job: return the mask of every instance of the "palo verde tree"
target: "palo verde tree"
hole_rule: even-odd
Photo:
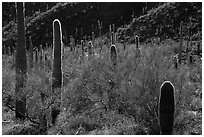
[[[23,90],[25,86],[26,82],[27,65],[26,56],[26,43],[25,34],[24,15],[25,10],[24,5],[24,3],[22,2],[18,2],[16,3],[17,15],[17,38],[16,57],[16,63],[15,61],[16,67],[16,77],[15,96],[15,102],[16,108],[15,115],[16,113],[16,118],[23,119],[25,119],[26,105],[26,98],[24,93]]]

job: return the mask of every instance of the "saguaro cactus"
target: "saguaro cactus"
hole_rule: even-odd
[[[81,40],[81,46],[82,50],[81,48],[82,54],[81,52],[82,55],[82,59],[84,56],[84,42],[85,41]]]
[[[38,49],[36,47],[35,52],[35,64],[37,67],[38,63]]]
[[[102,22],[100,23],[99,19],[98,21],[98,25],[99,33],[99,37],[101,37],[101,32],[102,26]]]
[[[30,66],[32,69],[33,65],[33,46],[31,37],[29,37],[29,44],[30,48],[29,46],[30,58]]]
[[[27,65],[26,56],[26,43],[25,34],[24,15],[25,8],[24,7],[24,3],[20,2],[18,2],[16,3],[17,15],[17,35],[16,60],[16,64],[15,62],[16,68],[16,80],[15,95],[15,99],[16,111],[15,112],[16,118],[23,119],[25,119],[26,105],[26,100],[25,95],[23,92],[23,88],[25,87],[26,81],[26,76],[27,68],[26,63]]]
[[[190,53],[189,60],[189,64],[190,66],[193,62],[193,57]]]
[[[115,24],[113,24],[113,27],[112,32],[115,32]]]
[[[13,54],[13,62],[15,65],[16,57],[16,49],[14,47]]]
[[[40,67],[42,67],[43,61],[43,53],[44,53],[42,45],[40,45],[39,55],[39,59]]]
[[[73,51],[74,51],[75,45],[75,40],[71,35],[70,38],[70,50]]]
[[[178,59],[176,55],[173,57],[174,67],[176,70],[178,67]]]
[[[118,33],[116,31],[115,36],[115,43],[118,43]]]
[[[95,35],[93,31],[92,34],[92,44],[94,44]]]
[[[139,47],[139,36],[136,35],[135,38],[136,49],[140,48]]]
[[[55,94],[55,89],[57,88],[61,88],[62,86],[62,56],[63,48],[62,37],[61,24],[59,20],[57,19],[56,18],[53,22],[53,48],[54,46],[53,53],[53,59],[54,57],[52,72],[52,98],[61,98],[58,100],[62,101],[62,93],[60,90],[60,94]],[[52,109],[52,114],[57,113],[56,115],[52,115],[52,124],[56,123],[55,122],[55,119],[57,115],[60,111],[60,103],[57,103],[55,107],[52,106],[51,111]],[[62,105],[62,102],[61,103]]]
[[[161,134],[165,135],[169,135],[172,134],[173,130],[174,120],[175,104],[174,93],[175,90],[173,85],[170,81],[166,81],[161,85],[160,90],[159,107],[159,116],[160,124]]]
[[[179,63],[181,64],[182,57],[182,53],[183,39],[183,21],[181,21],[180,26],[180,33],[179,31],[180,35],[180,39],[179,52]]]
[[[140,57],[140,53],[139,44],[139,36],[136,35],[135,37],[136,51],[136,56],[134,57],[139,58]]]
[[[111,46],[112,42],[112,34],[111,25],[109,25],[109,43]]]
[[[113,31],[111,35],[112,39],[112,43],[110,44],[115,44],[115,33]]]
[[[116,46],[115,45],[111,45],[110,50],[110,60],[112,63],[114,68],[115,67],[117,66],[117,53]]]
[[[202,37],[200,31],[198,30],[199,43],[197,45],[197,55],[200,56],[201,50],[200,51],[201,47],[201,43],[200,42]]]
[[[61,66],[62,56],[61,52],[62,54],[62,39],[61,24],[59,20],[57,19],[56,18],[53,22],[53,47],[54,45],[53,56],[54,60],[53,65],[52,78],[53,76],[52,89],[54,90],[56,88],[61,88],[62,84],[62,70]]]
[[[93,53],[94,55],[93,50],[93,46],[91,41],[89,41],[88,44],[88,54],[89,60],[91,57]]]

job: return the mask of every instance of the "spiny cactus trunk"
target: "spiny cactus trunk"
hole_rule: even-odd
[[[42,67],[43,61],[43,49],[42,45],[40,45],[39,56],[39,66]]]
[[[62,54],[61,56],[62,48],[62,37],[61,26],[60,21],[56,19],[55,21],[54,19],[53,26],[53,35],[54,41],[53,39],[54,50],[53,55],[54,59],[53,66],[53,71],[52,75],[53,79],[52,87],[53,91],[55,88],[61,88],[62,84],[62,71],[61,66]]]
[[[88,59],[91,59],[92,58],[93,50],[93,46],[91,41],[89,41],[88,44]]]
[[[16,51],[14,47],[13,54],[13,62],[15,65],[16,59]]]
[[[140,57],[140,53],[139,44],[139,36],[137,36],[135,37],[136,51],[136,56],[135,54],[136,59]]]
[[[59,20],[57,19],[56,18],[53,22],[53,47],[54,45],[53,55],[54,59],[53,63],[52,78],[52,93],[55,97],[56,99],[56,96],[60,98],[60,102],[61,100],[62,96],[61,94],[61,90],[59,94],[56,94],[55,91],[56,88],[61,88],[62,86],[62,50],[63,46],[62,41],[62,37],[61,24]],[[60,111],[60,103],[59,101],[55,109],[52,108],[52,112],[55,111]],[[55,122],[54,117],[52,117],[52,122]]]
[[[116,31],[115,36],[115,43],[118,43],[118,33]]]
[[[112,34],[111,25],[109,25],[109,45],[113,44],[112,43]]]
[[[38,60],[38,50],[36,48],[35,53],[35,64],[37,68]]]
[[[113,79],[110,81],[109,82],[111,90],[109,91],[108,92],[108,109],[110,109],[115,105],[113,105],[115,102],[114,94],[113,91],[116,87],[117,84],[115,83],[118,83],[117,72],[117,52],[116,47],[115,45],[111,45],[110,50],[110,61],[112,65],[112,71],[114,72],[113,75]]]
[[[15,99],[16,111],[15,112],[16,118],[23,119],[25,119],[26,107],[26,98],[24,93],[23,93],[26,82],[26,76],[27,68],[26,63],[27,65],[26,56],[26,42],[25,35],[24,16],[24,5],[22,2],[18,2],[16,3],[17,11],[17,35],[16,60],[16,80],[15,95]]]
[[[113,26],[112,32],[115,32],[115,24],[111,25]]]
[[[94,42],[95,36],[93,31],[92,34],[92,42],[93,40],[92,44]]]
[[[160,124],[161,134],[164,135],[171,135],[173,131],[174,120],[175,104],[174,94],[175,90],[173,84],[171,82],[167,81],[166,81],[161,85],[160,90],[159,107],[159,116]]]
[[[45,50],[42,49],[42,67],[44,70],[45,66]]]
[[[173,59],[174,64],[174,68],[177,69],[178,67],[178,61],[177,56],[174,56]]]
[[[140,48],[139,47],[139,37],[137,35],[135,38],[136,49]]]
[[[5,45],[2,45],[2,54],[5,55],[6,54],[5,49]]]
[[[181,64],[182,58],[182,53],[183,39],[183,21],[181,21],[180,26],[180,33],[179,31],[180,35],[180,39],[179,52],[179,64]]]
[[[197,48],[197,55],[200,56],[200,43],[198,43]]]
[[[112,38],[112,43],[110,44],[115,44],[115,36],[113,35],[115,35],[113,31],[111,36]]]
[[[114,68],[116,68],[117,64],[117,53],[116,46],[115,45],[111,45],[110,52],[110,61],[111,61]]]
[[[82,51],[81,56],[82,54],[82,59],[83,59],[85,51],[84,50],[84,42],[85,41],[81,40],[81,46],[82,50],[81,48]]]
[[[73,53],[75,50],[74,51],[75,46],[75,40],[72,36],[70,39],[70,49]]]
[[[189,57],[189,64],[190,66],[193,62],[193,56],[191,54]]]
[[[98,25],[99,33],[99,37],[101,37],[101,31],[102,27],[100,21],[98,19]]]
[[[29,46],[30,58],[30,68],[34,67],[33,66],[33,46],[31,37],[29,37],[29,41],[30,47]]]

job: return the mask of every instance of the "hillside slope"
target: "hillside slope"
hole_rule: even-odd
[[[141,41],[145,41],[145,40],[156,36],[155,34],[157,29],[159,30],[157,36],[163,39],[169,38],[173,38],[173,39],[178,37],[179,27],[180,21],[184,21],[184,33],[185,35],[188,29],[192,35],[196,34],[199,31],[201,31],[202,25],[202,3],[189,3],[184,2],[180,3],[136,3],[102,3],[104,2],[97,3],[81,2],[83,3],[58,3],[50,9],[43,12],[39,12],[27,17],[26,20],[26,32],[27,40],[30,35],[32,38],[33,44],[38,47],[41,45],[45,46],[46,44],[51,45],[52,43],[52,21],[57,18],[61,21],[62,25],[63,37],[63,41],[67,46],[69,42],[69,36],[72,35],[78,39],[81,39],[84,35],[91,36],[91,32],[95,32],[95,36],[98,36],[98,32],[97,23],[98,20],[102,21],[103,26],[102,30],[102,34],[108,33],[109,25],[111,24],[115,24],[115,28],[118,29],[120,39],[125,39],[126,41],[133,42],[135,34],[139,35]],[[15,46],[16,42],[16,22],[13,20],[7,25],[3,27],[2,41],[3,41],[2,45],[11,46]],[[147,12],[143,12],[144,7],[148,7]],[[191,19],[191,28],[190,25],[190,17]],[[28,46],[28,39],[27,44]]]
[[[118,29],[120,36],[121,39],[125,39],[130,42],[133,42],[134,38],[134,34],[140,35],[141,41],[143,41],[149,38],[155,37],[159,37],[162,39],[170,38],[175,39],[177,39],[179,35],[179,30],[180,22],[183,21],[184,23],[184,35],[187,36],[189,30],[190,36],[192,36],[198,33],[199,30],[201,34],[202,32],[202,3],[192,3],[183,2],[179,3],[166,3],[162,5],[157,8],[151,10],[145,15],[133,19],[131,23],[122,28],[122,27]],[[158,33],[156,34],[157,29]]]
[[[80,35],[91,35],[91,32],[95,32],[96,37],[98,35],[97,22],[98,20],[102,21],[103,26],[102,31],[103,34],[107,32],[110,24],[115,24],[115,28],[119,27],[125,23],[127,23],[132,19],[132,15],[139,16],[143,14],[143,8],[148,7],[146,10],[156,7],[162,3],[155,3],[157,2],[151,3],[124,3],[116,2],[118,3],[108,2],[109,3],[102,2],[98,3],[98,2],[92,3],[94,2],[84,2],[80,3],[58,3],[50,9],[43,12],[44,10],[37,12],[31,16],[28,15],[26,19],[26,25],[27,39],[30,35],[35,46],[44,45],[46,43],[50,45],[52,42],[52,24],[53,20],[57,18],[61,21],[62,25],[62,29],[64,38],[63,40],[66,45],[69,39],[69,35],[73,35],[79,39],[83,36]],[[3,45],[10,46],[14,46],[16,42],[16,24],[15,20],[11,20],[9,24],[3,27]],[[15,18],[15,12],[11,12],[13,18]],[[26,13],[31,9],[26,8]],[[7,15],[9,11],[3,13]],[[78,34],[76,34],[76,29],[77,27]]]

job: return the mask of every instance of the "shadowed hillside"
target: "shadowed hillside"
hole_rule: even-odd
[[[100,3],[85,3],[58,3],[50,9],[50,6],[55,4],[53,3],[46,5],[46,3],[40,5],[36,4],[34,5],[39,5],[36,9],[31,7],[35,4],[26,3],[26,30],[27,40],[30,35],[33,40],[34,46],[45,45],[45,43],[50,45],[52,40],[52,30],[51,26],[53,19],[58,18],[62,22],[63,34],[64,38],[63,41],[66,45],[69,41],[69,36],[72,35],[80,40],[84,35],[90,36],[93,31],[97,37],[98,33],[97,22],[99,19],[102,23],[102,34],[105,34],[108,30],[110,24],[115,24],[116,29],[122,25],[129,22],[134,16],[138,17],[144,13],[143,9],[147,10],[155,7],[162,3]],[[3,22],[11,21],[5,26],[3,26],[3,45],[10,46],[14,46],[16,42],[16,30],[15,11],[15,7],[14,3],[10,3],[6,6],[13,12],[11,12],[5,9],[3,13]],[[5,20],[9,16],[9,20]]]

